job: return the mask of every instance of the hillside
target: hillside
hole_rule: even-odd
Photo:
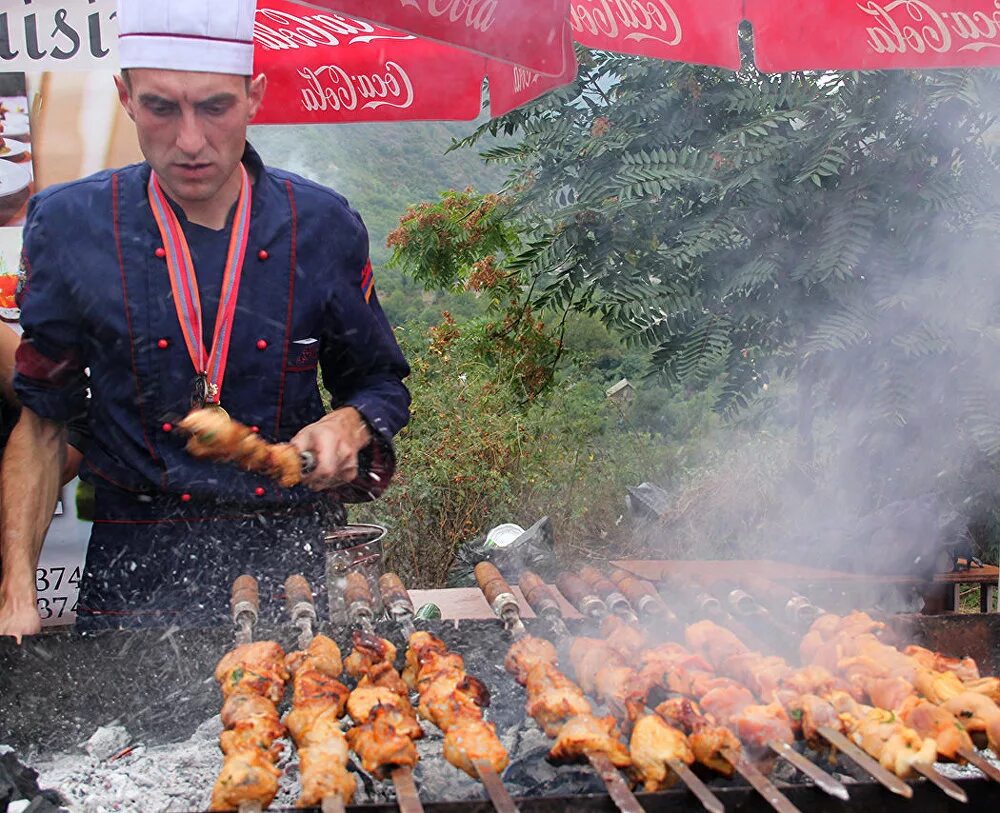
[[[338,190],[363,216],[370,232],[372,258],[376,268],[376,283],[383,306],[394,325],[409,319],[432,322],[445,306],[461,315],[477,310],[470,296],[425,294],[421,288],[397,273],[380,267],[390,255],[384,243],[408,205],[437,197],[441,190],[471,186],[483,191],[497,190],[503,182],[504,169],[483,164],[475,150],[464,149],[445,154],[453,139],[466,137],[477,124],[473,122],[417,122],[355,125],[251,126],[249,138],[268,164],[291,170]]]

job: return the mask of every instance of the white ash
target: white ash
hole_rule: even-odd
[[[220,717],[214,716],[199,726],[187,741],[147,748],[140,743],[131,743],[126,731],[116,726],[114,732],[99,728],[80,752],[45,756],[33,761],[32,766],[39,774],[39,786],[58,790],[67,801],[67,808],[74,813],[123,813],[145,811],[161,812],[207,810],[212,788],[223,763],[217,737],[222,729]],[[278,764],[283,770],[276,806],[292,806],[297,795],[297,779],[287,767],[290,746],[286,745],[285,755]],[[122,740],[133,749],[120,757],[121,747],[107,756],[97,756],[108,750],[99,747],[89,754],[87,746]]]

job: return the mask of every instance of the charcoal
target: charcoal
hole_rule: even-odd
[[[56,791],[41,789],[37,783],[38,773],[20,762],[12,751],[0,755],[0,813],[7,811],[11,804],[22,800],[29,802],[26,807],[22,806],[23,810],[33,813],[58,813],[63,800]]]

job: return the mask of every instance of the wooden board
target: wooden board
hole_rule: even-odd
[[[443,619],[481,619],[496,618],[479,588],[450,588],[433,590],[408,589],[415,609],[426,603],[433,603],[440,608]],[[512,589],[518,601],[522,618],[535,618],[534,614],[524,599],[518,587],[513,585]],[[565,618],[579,618],[580,614],[556,591]]]

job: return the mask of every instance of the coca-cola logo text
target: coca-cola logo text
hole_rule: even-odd
[[[669,46],[675,46],[682,42],[683,32],[679,17],[667,0],[572,0],[570,7],[571,25],[576,32],[635,41],[654,40]]]
[[[486,32],[493,26],[496,20],[497,0],[399,0],[402,6],[412,8],[436,18],[447,18],[449,22],[461,24],[470,29],[481,32]]]
[[[1000,0],[994,0],[992,12],[939,11],[923,0],[896,0],[886,3],[870,1],[857,4],[858,8],[873,19],[873,25],[867,28],[869,46],[878,54],[915,53],[935,52],[940,53],[974,51],[1000,47]]]
[[[386,29],[379,29],[365,22],[335,14],[295,15],[272,8],[262,7],[257,10],[254,29],[254,39],[262,47],[268,50],[281,50],[373,42],[373,40],[403,40],[414,39],[411,35],[397,34]]]
[[[526,92],[530,87],[539,82],[541,78],[541,74],[526,69],[518,66],[513,66],[513,84],[514,92],[518,94]]]
[[[411,107],[414,101],[413,85],[406,71],[396,62],[390,61],[385,63],[383,70],[375,73],[349,73],[340,66],[331,64],[314,68],[301,68],[298,72],[306,84],[300,89],[303,107],[310,112],[331,110],[335,111],[370,110],[385,106],[403,109]]]

